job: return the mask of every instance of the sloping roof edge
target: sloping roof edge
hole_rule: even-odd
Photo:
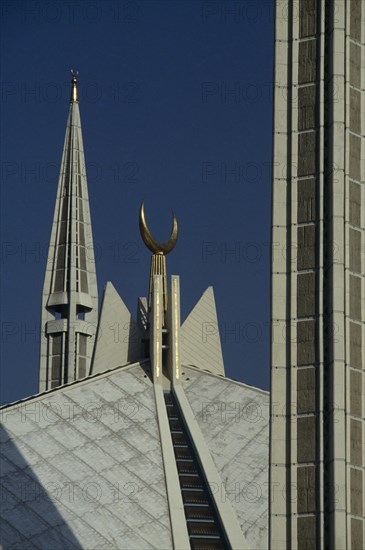
[[[257,391],[259,393],[266,395],[270,395],[270,391],[259,388],[230,378],[229,377],[217,374],[205,369],[202,369],[196,366],[191,364],[187,365],[182,364],[180,369],[186,368],[194,370],[200,373],[203,373],[222,380],[222,379],[230,382],[253,391]]]
[[[32,395],[9,403],[4,405],[0,406],[0,411],[14,407],[20,404],[31,400],[35,400],[49,394],[55,393],[69,387],[79,384],[85,384],[96,378],[101,378],[107,376],[112,372],[122,369],[129,369],[139,365],[141,366],[149,362],[149,357],[136,362],[118,366],[114,368],[108,369],[102,372],[93,374],[87,377],[73,381],[73,382],[56,387],[37,394]],[[266,395],[270,395],[269,391],[232,379],[226,376],[216,374],[193,365],[181,365],[181,368],[188,368],[196,371],[200,373],[204,373],[213,377],[220,379],[224,379],[230,382],[253,391]]]
[[[13,407],[25,402],[32,400],[36,400],[41,398],[46,395],[58,392],[70,387],[81,384],[85,384],[96,378],[102,378],[107,376],[111,373],[123,369],[127,370],[136,366],[141,366],[144,364],[149,362],[148,358],[136,362],[118,366],[107,370],[102,372],[93,374],[81,379],[76,380],[70,383],[61,385],[55,388],[50,389],[43,392],[26,397],[4,405],[0,406],[0,411]]]

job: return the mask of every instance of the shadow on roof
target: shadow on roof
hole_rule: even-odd
[[[1,488],[0,516],[1,528],[0,542],[3,549],[8,550],[24,549],[65,550],[82,549],[81,545],[62,516],[58,508],[72,508],[73,492],[70,487],[51,479],[48,483],[42,485],[30,466],[4,427],[0,427],[1,446],[2,452],[0,456]],[[46,461],[41,456],[38,461]]]

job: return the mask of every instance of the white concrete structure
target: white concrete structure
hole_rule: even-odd
[[[165,255],[173,249],[177,236],[177,219],[173,216],[173,230],[167,243],[157,243],[149,232],[144,216],[140,228],[145,242],[152,252],[148,299],[139,298],[136,323],[111,282],[105,287],[99,320],[97,316],[97,291],[76,84],[74,76],[70,109],[43,296],[40,394],[1,408],[1,474],[2,496],[0,504],[1,546],[5,550],[29,548],[46,550],[87,549],[230,550],[261,550],[268,546],[269,394],[225,377],[213,290],[210,286],[181,326],[179,276],[173,275],[168,286]]]
[[[91,375],[120,366],[135,362],[143,356],[142,347],[142,335],[140,329],[134,321],[126,306],[111,282],[108,282],[105,287],[96,337],[94,352],[91,368]]]
[[[71,96],[69,112],[58,186],[55,210],[43,289],[41,331],[41,355],[39,377],[39,390],[43,391],[89,375],[98,318],[98,298],[94,252],[83,146],[77,88],[76,74],[73,73]]]
[[[2,465],[1,548],[39,548],[50,550],[112,548],[110,549],[173,548],[160,440],[153,386],[140,363],[63,386],[2,410]]]
[[[316,0],[276,0],[272,245],[271,439],[270,480],[272,489],[270,519],[270,545],[273,550],[363,549],[365,545],[364,523],[365,505],[365,153],[365,50],[365,6],[362,0],[337,0],[331,2]]]
[[[4,550],[12,548],[69,549],[158,549],[189,548],[189,533],[183,509],[176,510],[176,500],[182,504],[177,464],[174,458],[169,427],[164,427],[159,416],[166,415],[166,405],[158,398],[149,374],[150,363],[145,361],[86,378],[5,407],[1,411],[2,462],[1,467],[2,498],[1,503],[1,543]],[[199,446],[205,445],[214,467],[207,471],[208,481],[219,506],[225,506],[231,522],[237,526],[230,535],[239,538],[234,550],[267,548],[267,493],[268,460],[269,394],[193,368],[183,369],[181,391],[186,397],[195,420],[193,430]],[[170,463],[164,446],[170,446]],[[200,510],[196,505],[189,509]]]
[[[216,374],[220,374],[224,376],[224,368],[216,309],[213,288],[209,286],[184,322],[181,329],[181,345],[182,361],[187,365],[198,365],[202,369],[210,371]]]

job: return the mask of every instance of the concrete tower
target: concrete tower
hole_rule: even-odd
[[[60,172],[56,202],[43,290],[41,333],[41,353],[39,383],[39,390],[43,391],[84,377],[89,374],[90,365],[98,316],[98,296],[86,174],[77,89],[77,73],[73,72],[69,113]]]
[[[362,0],[321,1],[317,0],[276,0],[274,132],[273,163],[271,419],[271,481],[270,542],[272,549],[363,549],[365,545],[364,525],[365,499],[364,445],[365,437],[365,187],[365,118],[365,51],[365,6]]]

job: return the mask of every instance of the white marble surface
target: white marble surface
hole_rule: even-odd
[[[168,507],[152,384],[140,366],[136,365],[75,383],[20,403],[2,410],[2,454],[1,473],[4,490],[1,508],[2,545],[4,549],[37,548],[48,550],[81,548],[96,549],[108,548],[113,549],[172,548]]]
[[[269,453],[269,393],[228,379],[202,372],[198,369],[182,367],[183,376],[182,381],[185,392],[219,473],[226,491],[239,520],[242,530],[251,549],[263,550],[268,547],[268,475]],[[211,490],[221,492],[221,488],[213,486]]]

